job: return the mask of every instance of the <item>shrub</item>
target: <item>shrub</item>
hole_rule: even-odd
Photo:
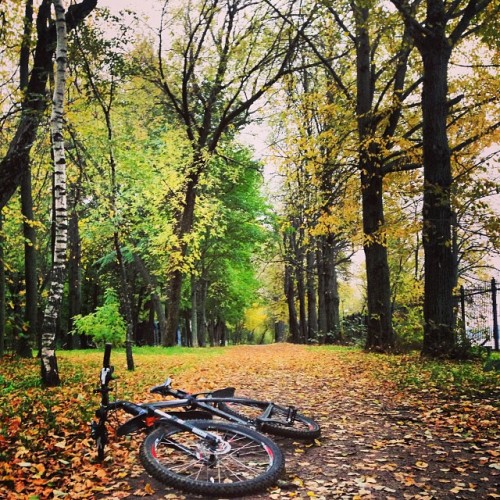
[[[105,293],[104,305],[96,308],[96,311],[85,316],[78,315],[73,318],[75,328],[74,333],[87,335],[92,337],[97,344],[102,344],[109,342],[116,346],[124,344],[126,333],[126,323],[119,311],[119,302],[116,292],[112,289],[107,289]]]

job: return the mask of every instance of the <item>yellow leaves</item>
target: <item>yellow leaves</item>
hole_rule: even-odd
[[[150,483],[147,483],[143,489],[138,489],[133,492],[133,495],[141,497],[149,496],[154,494],[155,492]],[[169,497],[165,497],[163,498],[167,498]]]
[[[46,468],[44,464],[42,463],[38,463],[40,464],[35,464],[34,467],[36,469],[37,473],[34,477],[40,477],[44,475],[46,471]]]
[[[417,461],[415,465],[418,469],[424,470],[428,468],[428,463],[421,461]]]
[[[245,315],[244,323],[246,328],[250,331],[260,333],[264,330],[268,328],[266,323],[268,316],[267,308],[263,306],[255,303],[252,307],[246,310]]]

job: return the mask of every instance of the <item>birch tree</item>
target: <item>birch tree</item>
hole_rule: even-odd
[[[67,37],[64,5],[62,0],[53,0],[57,36],[55,86],[54,87],[52,112],[50,121],[54,171],[53,184],[55,231],[55,240],[51,283],[42,326],[41,347],[41,377],[45,386],[56,386],[60,384],[55,348],[56,338],[56,326],[62,300],[66,270],[67,234],[67,204],[66,181],[66,163],[63,131],[64,101],[66,81],[67,53]]]
[[[23,96],[23,109],[15,132],[9,144],[6,154],[0,161],[0,207],[4,207],[21,183],[22,178],[28,167],[31,149],[36,136],[37,129],[47,108],[46,89],[49,73],[50,75],[56,37],[56,33],[53,26],[50,22],[50,10],[51,0],[43,0],[38,9],[36,23],[37,39],[33,56],[33,63],[28,84]],[[65,20],[68,32],[84,20],[97,5],[97,0],[84,0],[80,3],[71,5],[68,9]]]

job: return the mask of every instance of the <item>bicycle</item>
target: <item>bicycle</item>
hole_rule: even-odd
[[[91,437],[96,441],[98,461],[103,461],[108,438],[107,423],[110,412],[121,410],[134,416],[117,429],[117,435],[122,436],[139,429],[146,429],[147,435],[140,447],[140,461],[149,474],[164,484],[192,493],[220,497],[241,497],[264,489],[275,484],[284,470],[284,457],[282,451],[272,440],[249,428],[212,420],[209,412],[190,411],[175,413],[168,413],[159,409],[158,403],[138,403],[122,400],[110,402],[109,393],[113,390],[108,386],[113,378],[114,369],[110,364],[111,345],[106,343],[99,387],[93,392],[101,394],[101,402],[96,414],[97,419],[91,423]],[[179,413],[187,418],[180,418]],[[199,419],[192,420],[193,415]]]
[[[320,426],[313,420],[299,413],[294,406],[285,407],[272,402],[234,396],[236,388],[230,387],[209,392],[191,393],[178,389],[172,389],[172,379],[168,378],[164,384],[153,387],[149,392],[172,397],[179,399],[152,404],[157,407],[166,408],[175,408],[184,407],[190,410],[196,408],[229,421],[236,424],[253,428],[261,432],[265,432],[279,436],[297,439],[313,440],[319,437],[321,433]]]

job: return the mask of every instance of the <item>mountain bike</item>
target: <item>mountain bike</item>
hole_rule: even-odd
[[[191,493],[219,497],[241,497],[264,489],[275,484],[284,469],[284,456],[280,449],[272,440],[249,428],[212,420],[210,413],[198,411],[164,412],[155,404],[118,400],[110,402],[109,393],[113,390],[109,385],[113,377],[114,369],[110,364],[111,344],[106,344],[98,389],[93,392],[101,394],[101,402],[91,426],[91,437],[96,440],[98,461],[103,461],[108,440],[107,422],[110,412],[122,410],[133,416],[117,429],[117,435],[122,436],[139,429],[146,429],[147,435],[140,447],[140,460],[147,472],[162,483]]]
[[[240,397],[235,397],[235,388],[231,387],[209,392],[202,392],[193,394],[182,390],[172,388],[172,380],[168,377],[164,384],[153,387],[150,392],[159,394],[163,396],[171,396],[178,399],[152,404],[159,408],[176,408],[183,407],[191,411],[195,408],[227,420],[233,423],[253,428],[260,431],[280,436],[298,439],[312,440],[319,437],[321,433],[320,427],[314,420],[303,415],[293,406],[285,407],[272,402]]]

